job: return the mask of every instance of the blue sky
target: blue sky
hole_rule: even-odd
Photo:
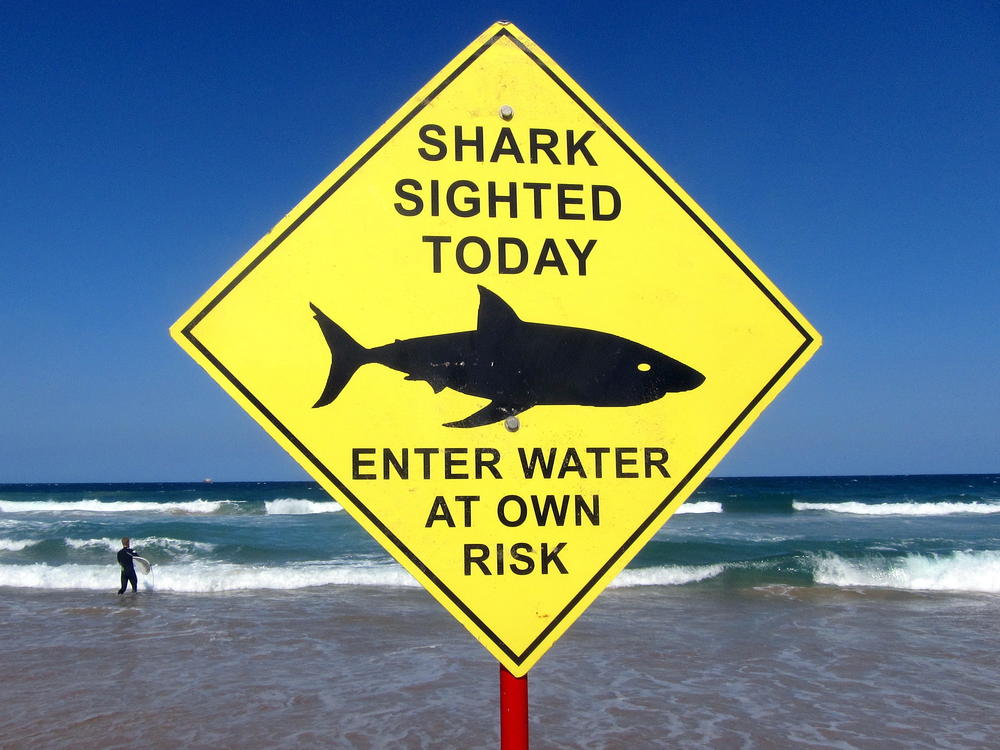
[[[1000,335],[1000,7],[993,1],[891,2],[451,3],[49,3],[9,5],[0,29],[2,113],[0,120],[0,294],[0,384],[6,397],[0,416],[0,482],[301,479],[306,475],[169,337],[166,329],[206,288],[438,70],[496,19],[511,19],[578,81],[726,230],[824,335],[825,345],[723,462],[716,475],[1000,472]]]

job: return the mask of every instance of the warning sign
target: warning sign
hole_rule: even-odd
[[[819,346],[819,335],[736,245],[604,111],[525,35],[510,24],[496,24],[453,60],[204,294],[170,331],[177,341],[399,561],[515,675],[524,674],[662,525]]]

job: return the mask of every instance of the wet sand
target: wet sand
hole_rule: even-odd
[[[425,593],[415,589],[384,590],[357,586],[258,594],[190,595],[147,593],[119,598],[112,593],[0,591],[0,649],[5,680],[0,685],[0,746],[7,748],[340,748],[497,748],[497,666],[488,653]],[[533,748],[900,748],[994,748],[1000,728],[1000,659],[995,648],[1000,601],[997,597],[774,587],[711,591],[658,588],[609,590],[542,659],[529,678]]]

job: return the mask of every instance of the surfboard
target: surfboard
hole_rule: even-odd
[[[134,556],[132,559],[133,563],[137,570],[138,570],[144,574],[149,574],[151,569],[152,565],[149,561],[142,557]]]

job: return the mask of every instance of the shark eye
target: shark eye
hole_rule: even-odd
[[[642,372],[647,372],[651,370],[651,364],[643,362],[637,365],[637,369]]]

